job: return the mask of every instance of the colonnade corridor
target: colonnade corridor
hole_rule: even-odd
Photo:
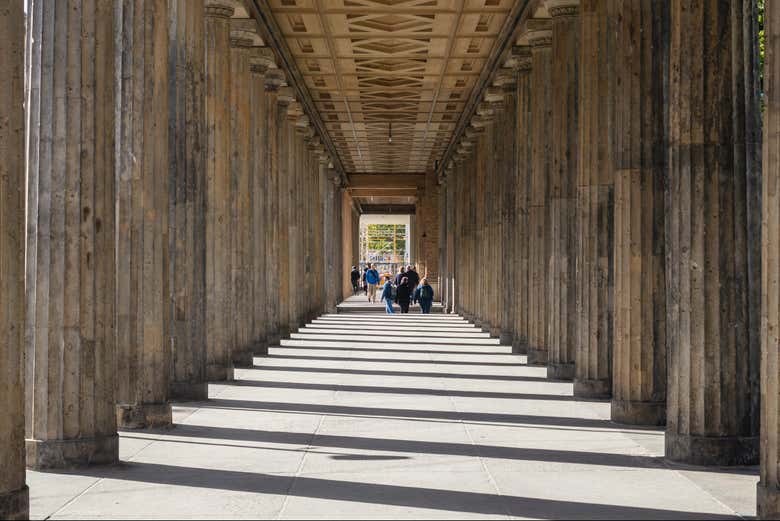
[[[227,518],[298,519],[559,518],[727,519],[754,515],[757,474],[749,469],[713,469],[674,467],[663,461],[663,430],[622,427],[609,421],[609,403],[574,400],[571,383],[548,380],[544,367],[528,367],[524,359],[457,315],[444,314],[388,316],[370,311],[322,315],[247,369],[236,369],[235,382],[210,385],[210,401],[174,406],[175,429],[120,432],[121,465],[51,473],[29,472],[32,517],[54,519],[115,518]]]

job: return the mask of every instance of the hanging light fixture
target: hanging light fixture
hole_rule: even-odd
[[[392,121],[391,123],[390,121],[389,126],[388,143],[391,144],[392,144]]]

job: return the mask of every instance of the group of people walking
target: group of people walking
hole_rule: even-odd
[[[388,277],[383,286],[380,301],[385,301],[387,314],[395,314],[393,303],[398,304],[402,313],[409,313],[409,309],[412,304],[419,303],[422,314],[430,314],[433,305],[434,291],[426,278],[421,279],[414,266],[410,265],[405,267],[400,267],[399,272],[394,278]],[[351,279],[353,288],[353,292],[356,296],[359,291],[359,285],[362,280],[369,302],[376,302],[376,292],[381,279],[379,272],[372,264],[367,264],[362,274],[356,266],[352,267]]]

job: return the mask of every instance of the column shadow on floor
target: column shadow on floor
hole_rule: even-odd
[[[399,387],[350,385],[338,384],[293,382],[252,380],[236,380],[234,386],[280,389],[307,390],[316,390],[341,392],[391,394],[454,397],[498,399],[585,402],[599,403],[604,401],[583,399],[568,395],[539,394],[461,390]]]
[[[445,490],[421,487],[377,484],[300,476],[277,475],[131,462],[113,468],[77,470],[68,473],[91,477],[123,480],[136,482],[276,495],[435,510],[490,515],[509,515],[545,519],[625,519],[629,518],[650,519],[733,519],[737,517],[717,514],[555,500],[474,492]]]
[[[255,366],[248,370],[260,372],[263,371],[277,371],[312,373],[335,374],[343,374],[377,376],[392,376],[426,378],[468,379],[502,381],[521,382],[535,382],[558,383],[544,376],[489,375],[483,374],[420,372],[413,372],[382,370],[336,368],[308,367],[282,366]]]
[[[504,367],[508,368],[527,367],[527,364],[517,363],[485,362],[439,360],[404,359],[380,358],[340,357],[322,357],[307,355],[287,355],[269,354],[265,359],[298,360],[327,361],[340,362],[392,363],[416,364],[472,366],[477,367],[481,366],[492,367]]]

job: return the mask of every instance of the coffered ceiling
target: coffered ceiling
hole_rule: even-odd
[[[384,173],[422,172],[432,170],[452,137],[453,130],[515,0],[270,0],[271,11],[296,62],[347,172]]]

